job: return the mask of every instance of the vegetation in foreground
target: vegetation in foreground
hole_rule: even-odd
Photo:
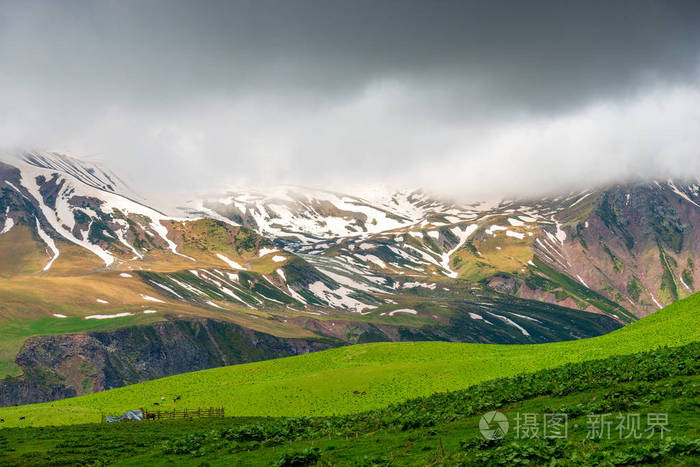
[[[116,424],[4,429],[0,433],[0,462],[6,465],[51,464],[101,465],[115,463],[130,465],[178,463],[196,465],[439,465],[625,465],[634,464],[697,465],[700,461],[700,342],[677,348],[661,348],[648,352],[566,365],[534,373],[486,382],[465,390],[418,398],[382,409],[349,415],[317,418],[219,419],[149,422],[124,422]],[[522,426],[516,425],[516,414],[546,414],[567,414],[567,437],[561,438],[545,437],[541,423],[537,434],[523,435]],[[611,426],[611,436],[587,438],[591,423],[590,414],[610,414],[614,420],[620,414],[640,414],[639,438],[617,431],[617,422]],[[486,441],[478,430],[480,417],[490,410],[499,410],[507,416],[512,426],[503,440]],[[660,426],[650,423],[649,414],[668,414],[667,423]]]
[[[0,418],[5,419],[5,426],[64,425],[99,421],[102,413],[115,414],[139,407],[150,407],[166,398],[166,403],[159,408],[224,406],[227,414],[239,416],[327,416],[373,409],[420,396],[462,389],[484,381],[558,366],[563,364],[638,352],[662,346],[678,346],[700,340],[700,294],[695,294],[626,327],[603,336],[575,341],[533,345],[460,344],[437,342],[390,343],[358,345],[293,357],[189,373],[56,402],[0,409]],[[173,402],[174,396],[182,396],[177,403]]]

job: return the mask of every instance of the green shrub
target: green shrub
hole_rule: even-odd
[[[312,448],[310,449],[304,449],[303,451],[291,452],[286,453],[274,464],[279,467],[297,467],[314,465],[321,459],[321,451],[317,448]]]

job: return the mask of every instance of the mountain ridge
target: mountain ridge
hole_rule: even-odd
[[[675,181],[623,184],[543,198],[472,204],[439,200],[421,190],[398,192],[375,201],[331,191],[285,186],[274,192],[225,193],[191,203],[179,216],[169,216],[121,193],[127,186],[101,169],[58,153],[25,153],[25,157],[0,163],[0,256],[7,259],[0,267],[0,316],[9,326],[0,349],[0,376],[22,372],[14,362],[28,338],[68,333],[82,335],[98,326],[111,330],[201,318],[222,321],[279,338],[334,339],[340,345],[374,341],[439,340],[460,342],[531,343],[576,339],[608,332],[695,292],[700,237],[700,189],[697,183]]]

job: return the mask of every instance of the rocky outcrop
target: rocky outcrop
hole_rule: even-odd
[[[15,361],[23,370],[23,376],[5,378],[0,383],[0,406],[7,406],[50,401],[113,388],[186,372],[295,355],[331,348],[343,343],[332,339],[282,338],[244,328],[231,323],[204,319],[157,322],[150,325],[125,328],[110,332],[35,337],[27,340]]]

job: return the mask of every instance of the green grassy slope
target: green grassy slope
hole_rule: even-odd
[[[651,463],[658,465],[697,465],[700,458],[700,405],[696,402],[700,392],[700,342],[689,345],[566,365],[530,374],[485,382],[464,390],[414,399],[382,409],[344,416],[311,418],[230,418],[151,421],[140,423],[94,424],[46,428],[13,428],[0,430],[0,464],[5,465],[51,464],[56,465],[147,465],[408,465],[623,465]],[[510,420],[510,428],[502,441],[485,441],[478,430],[480,416],[490,410],[500,410]],[[543,413],[567,414],[569,420],[566,439],[543,438]],[[610,436],[588,441],[588,414],[610,414],[613,420]],[[517,413],[537,414],[539,430],[518,439]],[[639,414],[638,438],[629,436],[631,425],[618,426],[617,413]],[[647,414],[668,414],[663,440],[657,430],[652,433]]]
[[[228,415],[243,416],[286,416],[342,414],[375,408],[411,398],[444,391],[461,389],[486,380],[558,366],[563,364],[643,351],[662,346],[677,346],[700,340],[700,294],[695,294],[635,323],[606,335],[585,340],[533,345],[498,345],[441,343],[437,342],[368,344],[335,349],[301,356],[189,373],[53,403],[0,409],[0,416],[6,420],[6,426],[17,426],[84,423],[99,420],[100,412],[117,413],[131,408],[146,407],[153,408],[153,402],[161,402],[161,397],[182,396],[177,406],[190,408],[214,406],[225,406]],[[169,399],[166,408],[175,404]]]

